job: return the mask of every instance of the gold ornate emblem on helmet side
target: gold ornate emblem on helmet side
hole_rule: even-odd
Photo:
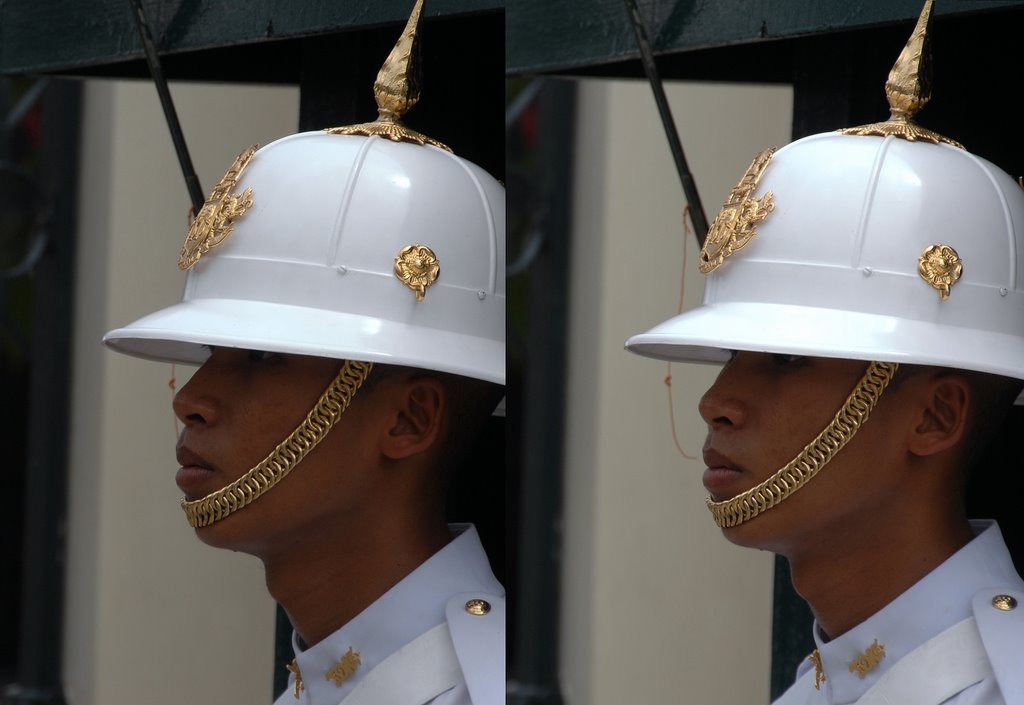
[[[186,270],[194,266],[198,260],[213,247],[219,244],[232,232],[234,222],[244,214],[253,204],[253,188],[247,188],[240,194],[232,193],[242,172],[259,146],[252,145],[238,155],[230,168],[216,185],[191,224],[187,235],[180,252],[178,265],[181,270]]]
[[[756,234],[756,224],[764,220],[775,207],[773,193],[769,191],[759,199],[750,198],[776,149],[770,148],[759,153],[755,158],[736,186],[732,189],[721,210],[713,222],[706,237],[700,256],[699,271],[706,275],[718,268],[726,258],[749,242]]]
[[[423,0],[417,0],[403,32],[378,73],[374,86],[374,92],[379,114],[376,121],[327,129],[326,133],[369,136],[376,135],[395,141],[411,142],[420,145],[429,144],[451,152],[450,147],[407,127],[399,121],[419,100],[421,88],[419,30],[422,16]]]
[[[918,259],[918,271],[920,276],[933,287],[939,290],[941,300],[948,300],[951,288],[959,279],[962,272],[962,262],[956,250],[949,246],[936,244],[926,248]]]
[[[424,301],[426,289],[436,281],[439,275],[439,262],[434,252],[426,245],[406,245],[395,258],[394,267],[395,276],[415,293],[416,301]]]
[[[891,113],[888,121],[839,130],[843,134],[885,136],[891,135],[911,141],[919,140],[937,144],[941,142],[963,149],[962,144],[918,125],[912,119],[931,99],[931,54],[929,33],[933,0],[926,1],[910,38],[890,71],[885,87]]]

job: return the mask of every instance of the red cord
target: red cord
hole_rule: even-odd
[[[696,456],[688,454],[683,448],[679,440],[676,424],[672,391],[672,362],[667,362],[667,372],[663,382],[667,386],[669,418],[674,443],[679,453],[685,458],[691,460],[697,460]],[[688,217],[690,208],[688,203],[683,212],[683,226],[684,230],[680,293],[677,313],[682,313],[684,305],[685,283],[685,276],[687,264],[687,244],[691,234]]]

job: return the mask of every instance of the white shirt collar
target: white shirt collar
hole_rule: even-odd
[[[816,645],[827,680],[820,684],[830,703],[840,704],[855,702],[892,666],[916,647],[957,623],[971,616],[973,595],[981,588],[1021,583],[998,527],[994,521],[971,521],[975,538],[881,610],[842,636],[825,643],[815,622],[813,632]],[[849,667],[851,663],[863,655],[876,640],[884,648],[885,656],[863,679]],[[813,666],[806,660],[799,668],[798,677]]]
[[[302,651],[293,633],[293,647],[305,690],[295,702],[304,705],[340,702],[363,676],[391,654],[429,629],[445,621],[445,605],[452,595],[465,592],[481,592],[504,595],[504,590],[493,574],[475,528],[468,524],[451,524],[453,540],[385,593],[344,626],[311,648]],[[359,654],[360,666],[340,686],[325,676],[350,649]],[[292,701],[291,693],[294,686],[294,677],[290,677],[287,702]]]

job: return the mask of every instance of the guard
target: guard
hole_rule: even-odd
[[[177,449],[184,516],[204,543],[257,555],[265,566],[267,587],[295,626],[289,686],[276,702],[333,705],[341,703],[496,705],[505,701],[504,589],[495,578],[474,526],[445,524],[445,498],[449,479],[502,399],[505,376],[504,189],[492,176],[437,142],[404,126],[402,118],[418,99],[416,39],[423,6],[418,0],[403,34],[374,84],[381,115],[376,122],[293,135],[240,153],[192,222],[177,264],[187,273],[183,300],[104,336],[107,346],[132,356],[201,366],[174,399],[174,411],[184,425]]]
[[[1024,587],[995,521],[969,521],[964,505],[967,477],[1024,385],[1024,188],[998,167],[914,122],[914,115],[928,101],[927,33],[932,3],[928,0],[912,36],[885,84],[893,116],[886,122],[811,136],[756,156],[710,228],[698,268],[707,276],[703,304],[626,341],[628,351],[663,360],[725,363],[720,375],[698,404],[708,428],[703,481],[712,518],[733,543],[785,555],[795,587],[814,613],[814,648],[780,704],[1024,703]]]

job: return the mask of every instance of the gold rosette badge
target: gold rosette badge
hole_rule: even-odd
[[[395,258],[394,267],[395,276],[415,293],[416,301],[424,301],[426,289],[436,281],[439,275],[439,262],[434,252],[426,245],[406,245]]]
[[[240,154],[222,178],[216,185],[191,224],[180,253],[178,265],[181,270],[188,270],[198,262],[200,258],[212,248],[219,244],[232,232],[234,222],[244,214],[253,204],[253,188],[247,188],[240,194],[233,192],[242,172],[260,145],[252,145]]]
[[[960,278],[962,271],[962,261],[955,249],[947,245],[935,245],[928,246],[918,259],[918,272],[923,279],[939,291],[941,300],[948,300],[950,293],[950,289]]]

